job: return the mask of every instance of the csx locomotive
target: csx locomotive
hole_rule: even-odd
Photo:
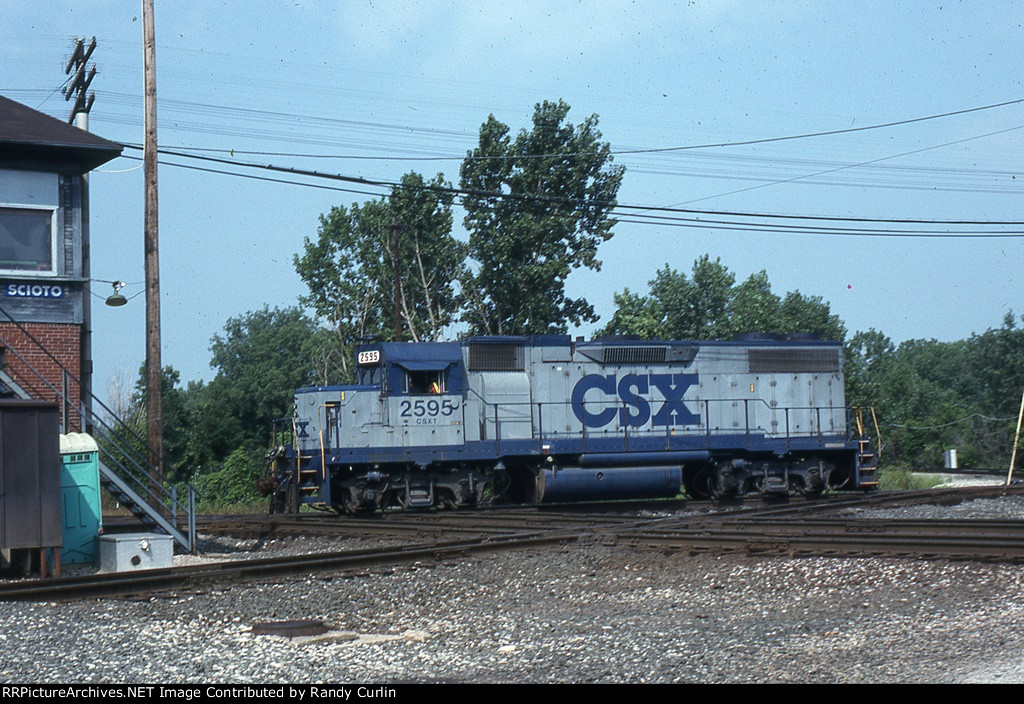
[[[289,443],[274,450],[272,476],[264,485],[275,511],[295,511],[304,503],[351,513],[394,507],[417,508],[470,506],[492,501],[527,503],[676,496],[682,489],[696,498],[721,498],[747,494],[816,494],[835,489],[874,489],[877,471],[869,440],[856,429],[844,399],[842,346],[807,336],[746,335],[732,341],[644,341],[615,337],[588,341],[555,335],[524,337],[474,337],[459,342],[366,344],[356,348],[356,384],[297,389]]]

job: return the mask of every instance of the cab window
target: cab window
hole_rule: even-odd
[[[359,367],[357,370],[357,384],[364,385],[369,385],[380,386],[382,379],[382,367],[378,365],[370,367]]]
[[[434,370],[407,370],[405,378],[406,384],[405,393],[410,395],[425,394],[441,394],[447,392],[446,379],[446,375],[444,371]]]

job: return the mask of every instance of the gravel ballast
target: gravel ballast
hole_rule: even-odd
[[[0,603],[1,680],[8,683],[124,682],[133,683],[552,682],[1024,682],[1024,565],[888,559],[796,558],[644,552],[598,545],[490,555],[348,575],[321,575],[278,583],[248,582],[147,597],[43,604]],[[256,621],[320,619],[340,632],[306,641],[251,634]],[[352,543],[281,539],[268,546],[221,539],[207,541],[207,550],[232,549],[237,557],[254,547],[284,551],[352,548]]]

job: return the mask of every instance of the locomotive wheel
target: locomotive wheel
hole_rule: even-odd
[[[342,500],[332,503],[332,509],[339,514],[355,515],[361,513],[372,513],[376,508],[366,508],[360,505],[355,499],[351,490],[343,487],[332,490],[332,495],[336,496]]]
[[[733,468],[727,464],[713,465],[709,475],[709,487],[712,498],[716,500],[732,498],[739,494],[741,488],[740,481],[735,475]]]
[[[807,480],[802,488],[802,492],[805,496],[812,497],[816,497],[822,495],[825,490],[825,484],[820,475],[816,474],[809,474]]]
[[[441,510],[456,510],[458,507],[454,494],[448,489],[439,489],[437,494],[436,507]]]
[[[793,465],[800,473],[790,474],[790,482],[797,492],[809,497],[819,496],[827,490],[826,479],[829,472],[823,465],[822,461],[813,459]]]
[[[700,467],[695,470],[688,470],[684,468],[683,477],[683,486],[688,496],[695,500],[707,500],[711,498],[710,476],[706,465]]]

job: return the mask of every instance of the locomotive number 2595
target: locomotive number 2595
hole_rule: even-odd
[[[458,406],[448,399],[438,400],[434,399],[426,400],[421,399],[416,401],[404,400],[401,401],[400,417],[450,416],[457,410]]]

